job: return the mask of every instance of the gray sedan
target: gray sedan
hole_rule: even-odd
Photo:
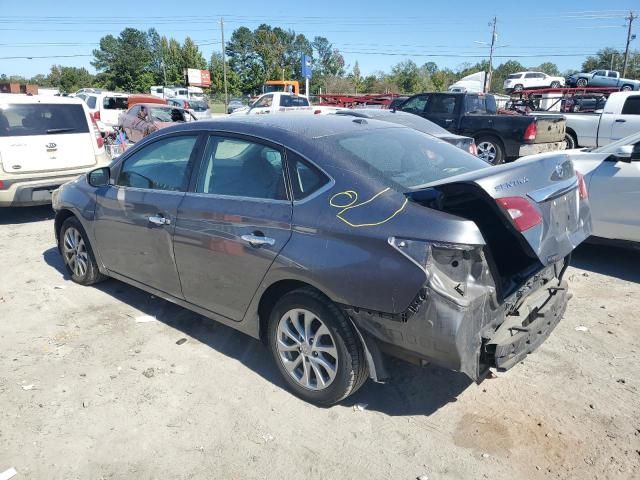
[[[590,234],[590,216],[583,185],[565,154],[493,167],[445,142],[412,129],[380,121],[334,116],[300,116],[291,114],[197,122],[170,127],[150,135],[123,154],[110,167],[98,169],[61,187],[54,195],[55,233],[60,251],[72,280],[87,286],[111,276],[263,340],[292,393],[319,405],[334,405],[358,389],[370,377],[376,381],[387,380],[386,355],[436,364],[462,372],[478,382],[493,368],[508,370],[541,344],[560,321],[569,298],[564,274],[571,251]]]

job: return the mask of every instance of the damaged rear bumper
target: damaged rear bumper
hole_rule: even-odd
[[[432,363],[464,373],[474,381],[481,381],[492,367],[502,371],[514,366],[545,341],[563,316],[569,299],[566,282],[562,281],[563,266],[561,261],[544,269],[530,278],[527,283],[502,303],[496,301],[494,290],[489,286],[467,303],[457,302],[426,284],[407,311],[399,315],[392,315],[349,307],[345,309],[364,338],[367,347],[376,361],[374,380],[384,380],[387,375],[379,351],[416,363]]]

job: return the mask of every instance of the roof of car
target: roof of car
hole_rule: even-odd
[[[80,104],[84,105],[82,99],[74,97],[56,96],[47,95],[45,96],[21,94],[16,94],[0,93],[0,103],[21,103],[30,104],[34,103],[57,104]]]

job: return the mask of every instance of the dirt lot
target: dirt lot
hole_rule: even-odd
[[[306,404],[286,392],[266,349],[257,341],[112,279],[90,289],[73,284],[64,273],[61,258],[54,246],[50,209],[0,210],[0,473],[13,466],[19,473],[16,479],[224,478],[413,479],[424,474],[430,479],[640,478],[640,254],[597,246],[581,246],[568,273],[573,296],[565,317],[550,339],[521,365],[477,386],[462,375],[433,367],[421,369],[401,363],[393,365],[394,382],[384,385],[369,383],[340,406],[322,409]],[[137,322],[144,315],[157,317],[157,321]],[[366,403],[364,411],[353,406]]]

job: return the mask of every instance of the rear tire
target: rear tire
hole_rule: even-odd
[[[59,239],[59,251],[61,252],[66,269],[74,282],[85,286],[92,285],[106,279],[106,276],[100,273],[92,249],[85,231],[77,218],[72,216],[65,220],[60,230]]]
[[[284,295],[275,305],[270,315],[268,327],[268,343],[276,364],[290,391],[303,400],[321,406],[330,406],[339,402],[353,393],[362,386],[368,377],[368,370],[362,345],[357,333],[346,315],[332,302],[314,289],[302,288]]]
[[[578,148],[578,145],[577,140],[574,135],[569,132],[566,132],[565,135],[566,148],[567,150],[574,149]]]
[[[553,88],[560,88],[560,86],[561,86],[559,81],[552,81],[550,87]]]
[[[629,85],[624,85],[621,90],[622,91],[631,91],[633,90],[633,86]]]
[[[523,90],[523,85],[519,84],[518,84],[514,86],[513,91],[514,92],[519,92]]]
[[[478,157],[493,165],[503,164],[505,160],[505,153],[504,148],[500,140],[496,137],[487,135],[488,136],[481,136],[475,139],[478,151]]]

